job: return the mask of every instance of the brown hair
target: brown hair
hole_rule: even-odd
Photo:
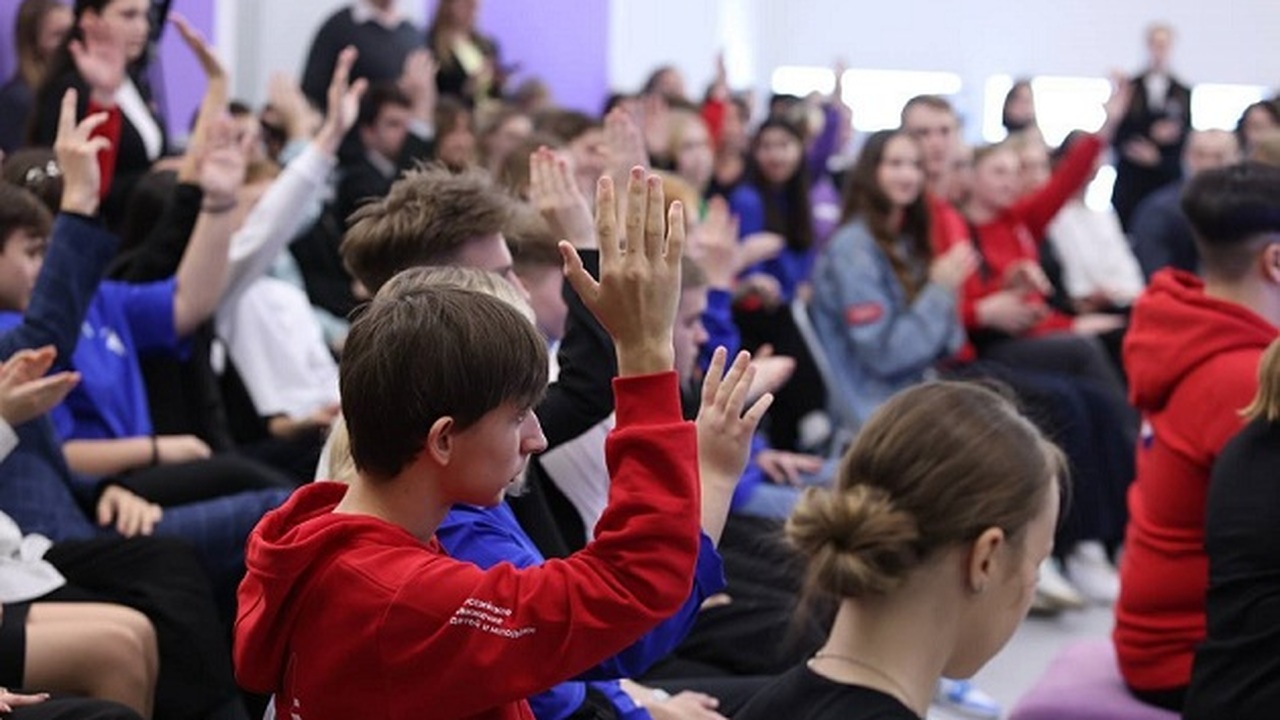
[[[433,283],[423,269],[414,269],[409,276],[388,283],[353,323],[345,346],[340,371],[340,393],[355,466],[366,476],[386,480],[399,474],[419,453],[431,426],[442,417],[451,417],[459,430],[464,430],[506,402],[529,408],[541,398],[548,380],[547,346],[531,322],[508,303],[484,293]]]
[[[922,107],[950,114],[954,117],[956,113],[954,108],[950,101],[943,97],[938,95],[917,95],[908,100],[903,107],[900,117],[901,124],[905,125],[906,117],[910,110],[916,107]]]
[[[14,26],[14,39],[18,64],[18,74],[26,85],[33,91],[41,86],[46,76],[52,58],[40,58],[39,43],[40,27],[47,15],[57,9],[71,9],[57,0],[24,0],[18,9]]]
[[[895,138],[903,138],[915,143],[909,134],[901,130],[887,130],[874,133],[868,138],[848,179],[843,200],[842,223],[858,217],[863,220],[880,249],[889,260],[895,275],[910,303],[923,288],[928,275],[919,271],[922,267],[926,268],[933,257],[931,242],[931,219],[923,187],[918,197],[904,210],[902,228],[890,227],[892,204],[879,182],[878,173],[888,144]],[[905,234],[908,244],[906,257],[898,250],[897,239]]]
[[[1248,160],[1274,166],[1280,166],[1280,129],[1271,129],[1265,131],[1252,141]]]
[[[521,205],[516,209],[503,233],[512,256],[514,269],[518,275],[527,269],[544,268],[561,268],[563,262],[558,247],[558,241],[552,229],[539,212],[527,205]]]
[[[340,249],[344,262],[355,278],[373,293],[398,272],[413,266],[448,264],[460,248],[471,239],[501,232],[511,212],[511,200],[493,185],[487,173],[475,168],[456,174],[441,166],[428,166],[405,172],[383,199],[360,206],[350,217],[350,227],[344,236]]]
[[[971,383],[931,382],[907,390],[890,399],[871,417],[844,458],[832,489],[808,489],[785,526],[789,541],[808,559],[805,597],[861,597],[886,594],[900,585],[911,571],[945,547],[974,540],[988,528],[1001,527],[1011,541],[1020,542],[1023,529],[1040,512],[1048,492],[1065,480],[1066,458],[1002,394],[991,388]]]
[[[1272,342],[1260,359],[1258,373],[1259,384],[1257,394],[1249,406],[1241,412],[1249,420],[1263,420],[1274,423],[1280,420],[1280,339]]]
[[[36,196],[24,189],[5,182],[0,182],[0,252],[16,231],[24,230],[36,237],[48,237],[52,224],[52,215]]]
[[[534,118],[535,130],[549,134],[557,138],[564,143],[570,143],[587,132],[594,129],[601,129],[603,126],[601,121],[586,114],[578,111],[555,109],[540,113]]]
[[[541,147],[558,148],[564,144],[557,138],[544,132],[536,132],[518,144],[505,159],[502,165],[497,171],[496,184],[516,199],[527,200],[530,192],[531,175],[530,156]]]

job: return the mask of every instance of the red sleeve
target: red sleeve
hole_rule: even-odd
[[[1070,331],[1074,323],[1074,318],[1057,310],[1053,310],[1051,313],[1033,327],[1027,334],[1031,336],[1036,337],[1067,331]]]
[[[633,643],[680,607],[690,592],[699,545],[700,494],[694,425],[682,419],[675,372],[614,380],[618,423],[605,444],[611,483],[609,504],[595,529],[595,540],[573,557],[522,570],[504,562],[485,572],[469,564],[439,558],[426,564],[401,587],[378,632],[388,687],[416,689],[390,700],[396,717],[410,717],[431,706],[439,717],[466,717],[528,696],[576,676]]]
[[[707,99],[701,107],[701,115],[707,127],[712,143],[712,148],[719,148],[724,115],[726,110],[726,101],[718,99]]]
[[[99,163],[101,180],[100,199],[104,200],[110,191],[115,169],[122,125],[122,114],[119,106],[104,107],[91,100],[88,107],[87,116],[102,112],[107,113],[107,120],[94,130],[90,137],[105,137],[109,142],[109,147],[99,153]]]
[[[1081,139],[1072,146],[1047,183],[1043,188],[1019,200],[1007,213],[1027,226],[1037,241],[1043,241],[1047,227],[1065,203],[1081,188],[1086,184],[1093,173],[1095,161],[1103,149],[1103,144],[1097,135],[1091,134]]]

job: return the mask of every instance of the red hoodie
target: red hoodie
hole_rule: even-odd
[[[699,543],[700,501],[694,426],[682,420],[675,373],[615,380],[618,424],[607,440],[606,455],[612,480],[609,505],[595,530],[595,541],[571,557],[520,571],[506,562],[486,571],[446,556],[435,540],[425,545],[402,528],[369,516],[333,513],[347,486],[323,482],[299,489],[285,505],[265,516],[248,540],[246,577],[240,587],[234,654],[237,679],[249,691],[276,694],[276,717],[301,720],[399,718],[533,718],[524,698],[573,677],[622,650],[681,606],[690,590]]]
[[[1242,305],[1206,296],[1202,280],[1186,272],[1167,270],[1156,274],[1134,308],[1124,348],[1124,363],[1131,383],[1130,400],[1143,415],[1143,431],[1137,454],[1137,474],[1127,496],[1130,516],[1121,567],[1121,587],[1113,636],[1123,676],[1129,685],[1140,690],[1170,690],[1189,683],[1195,646],[1205,638],[1205,596],[1208,584],[1208,568],[1204,545],[1206,498],[1211,467],[1223,445],[1244,426],[1239,411],[1250,403],[1257,389],[1257,368],[1262,351],[1277,337],[1277,329]]]
[[[1089,179],[1104,144],[1097,135],[1088,135],[1074,144],[1044,187],[1022,198],[991,220],[976,227],[975,246],[983,257],[980,269],[969,277],[962,289],[961,315],[966,327],[971,331],[979,329],[976,308],[978,301],[1004,289],[1006,274],[1017,261],[1039,262],[1039,244],[1044,240],[1047,227],[1063,206]],[[1073,318],[1055,310],[1050,313],[1026,334],[1034,336],[1070,329]],[[1039,293],[1029,293],[1028,301],[1042,306],[1047,299]]]

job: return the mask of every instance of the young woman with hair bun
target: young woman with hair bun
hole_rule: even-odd
[[[822,648],[804,663],[778,678],[735,717],[739,720],[785,717],[801,720],[918,720],[926,715],[940,677],[970,677],[1006,643],[1029,608],[1036,586],[1037,567],[1051,550],[1066,464],[1062,454],[1000,392],[977,384],[934,381],[908,389],[885,403],[870,419],[843,460],[834,488],[807,490],[786,525],[787,538],[806,560],[805,601],[831,600],[839,604],[832,629]]]

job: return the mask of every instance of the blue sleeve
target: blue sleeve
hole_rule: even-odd
[[[731,512],[739,510],[750,498],[755,489],[768,480],[756,460],[759,453],[768,447],[767,441],[759,432],[753,436],[747,465],[731,499],[730,508]]]
[[[710,289],[707,294],[707,306],[702,315],[702,321],[709,340],[700,348],[698,366],[704,373],[709,365],[712,354],[716,348],[722,346],[726,348],[730,360],[736,355],[741,345],[740,333],[732,318],[732,294],[721,289]]]
[[[839,110],[832,102],[827,102],[822,108],[824,122],[822,130],[810,145],[806,159],[810,182],[814,183],[825,174],[831,157],[836,151],[836,144],[839,137],[839,124],[842,119]]]
[[[723,591],[727,585],[721,558],[710,539],[704,533],[701,538],[692,592],[678,612],[656,627],[631,646],[580,676],[580,679],[601,679],[630,678],[644,674],[654,663],[670,654],[684,639],[691,628],[704,601],[713,594]]]
[[[748,236],[765,230],[765,212],[763,200],[755,189],[745,184],[741,184],[732,191],[726,199],[732,215],[738,219],[740,238]]]
[[[24,314],[6,313],[0,324],[0,359],[5,359],[22,349],[53,345],[57,351],[53,372],[68,369],[79,338],[84,317],[109,263],[116,253],[117,239],[90,219],[61,213],[54,224],[46,257]]]
[[[174,321],[174,299],[177,285],[174,277],[162,281],[136,284],[113,284],[113,290],[128,323],[137,354],[144,355],[159,352],[180,353],[184,349],[182,340],[178,337]]]
[[[964,338],[957,311],[957,299],[954,293],[931,283],[925,285],[910,305],[904,307],[891,291],[891,284],[899,282],[883,260],[883,254],[870,234],[861,225],[847,225],[839,231],[827,251],[832,255],[824,265],[828,280],[834,278],[834,287],[815,288],[815,297],[819,292],[844,315],[845,335],[860,365],[881,378],[889,379],[922,372],[942,357],[955,352],[962,346]]]

